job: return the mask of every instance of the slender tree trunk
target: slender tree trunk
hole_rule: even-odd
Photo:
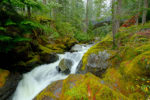
[[[118,2],[116,0],[112,0],[112,26],[113,40],[113,44],[115,47],[116,43],[115,36],[118,31],[119,27],[120,27],[120,23],[121,11],[121,6],[122,0],[118,0]],[[117,4],[115,3],[117,2]]]
[[[87,0],[86,7],[86,14],[85,23],[84,32],[87,33],[88,27],[89,21],[88,23],[89,20],[88,15],[89,11],[88,6],[89,0]]]
[[[46,4],[46,0],[43,0],[43,4],[47,5]]]
[[[115,13],[116,15],[115,10],[115,0],[112,0],[112,27],[113,39],[113,45],[115,45],[115,38],[116,30],[115,21],[116,23],[115,18]]]
[[[144,0],[144,9],[142,19],[142,24],[145,24],[146,22],[147,12],[148,4],[148,0]]]
[[[138,13],[136,17],[136,25],[140,24],[139,23],[139,18],[141,6],[141,0],[138,0]]]
[[[118,0],[116,12],[116,30],[118,33],[119,26],[120,28],[121,15],[121,8],[122,0]]]
[[[27,6],[27,9],[28,17],[31,17],[31,7],[29,6]]]

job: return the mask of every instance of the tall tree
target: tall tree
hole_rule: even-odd
[[[148,0],[144,0],[144,9],[142,19],[142,24],[145,24],[147,15],[148,2]]]
[[[137,0],[138,7],[138,11],[136,12],[138,12],[136,16],[136,25],[140,24],[139,23],[139,18],[141,6],[141,2],[142,4],[141,0]]]
[[[46,4],[47,1],[45,0],[43,0],[43,4]]]
[[[120,20],[121,10],[121,6],[122,0],[119,0],[115,1],[117,0],[112,0],[112,26],[113,40],[113,45],[115,46],[116,45],[115,40],[115,34],[117,33],[120,26]]]
[[[89,0],[87,0],[86,5],[86,13],[85,17],[86,15],[85,19],[85,23],[84,32],[87,33],[89,20],[89,16],[88,18],[89,12],[88,6],[89,4]]]
[[[27,9],[28,17],[31,17],[31,7],[29,6],[27,6]]]

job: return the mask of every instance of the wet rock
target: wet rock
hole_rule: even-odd
[[[58,71],[64,73],[65,74],[69,74],[71,70],[71,66],[73,65],[72,61],[68,59],[62,59],[59,64],[60,65],[56,67]]]
[[[14,72],[10,73],[10,75],[8,77],[4,86],[0,88],[0,100],[11,100],[11,97],[16,89],[17,86],[19,81],[21,80],[22,75],[18,73]]]

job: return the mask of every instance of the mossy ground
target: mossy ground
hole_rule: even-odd
[[[84,70],[86,66],[88,57],[91,53],[95,53],[96,54],[100,51],[106,50],[113,55],[109,60],[112,64],[112,66],[107,70],[102,79],[104,80],[106,85],[128,97],[129,97],[130,100],[145,100],[145,97],[149,97],[147,96],[150,95],[150,77],[149,79],[150,73],[150,32],[146,30],[150,27],[150,23],[144,24],[146,25],[133,26],[126,28],[120,28],[119,32],[116,36],[116,41],[117,47],[113,48],[111,35],[106,36],[102,41],[98,43],[88,50],[88,51],[83,57],[83,63],[82,70]]]

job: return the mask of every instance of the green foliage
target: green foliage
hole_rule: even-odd
[[[15,25],[17,24],[10,19],[9,18],[5,24],[6,26],[10,26]]]
[[[39,23],[27,20],[24,21],[23,22],[22,20],[21,25],[24,25],[31,28],[31,29],[36,28],[40,28],[41,27],[41,23],[40,25]]]
[[[33,39],[21,37],[17,37],[12,41],[15,42],[28,42],[32,40]]]
[[[0,27],[0,31],[5,31],[7,30],[3,27]]]
[[[0,41],[8,41],[12,40],[12,37],[4,35],[0,35]]]
[[[80,42],[89,42],[93,40],[94,36],[94,34],[86,34],[81,32],[77,32],[74,37]]]

